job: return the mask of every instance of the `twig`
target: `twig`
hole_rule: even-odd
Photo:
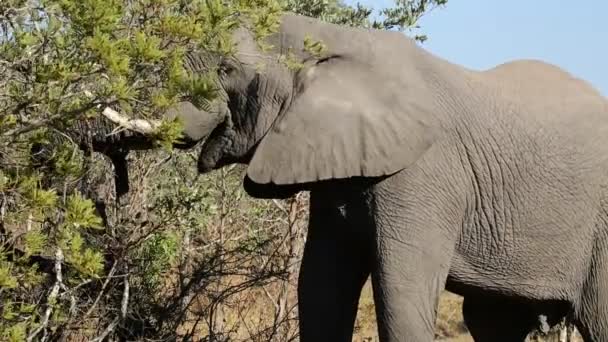
[[[83,320],[87,318],[93,311],[99,301],[103,295],[107,286],[112,278],[115,272],[116,268],[116,260],[113,264],[99,293],[92,305],[83,317]]]
[[[123,297],[121,303],[121,318],[124,319],[126,318],[128,308],[129,300],[130,287],[129,280],[129,274],[127,269],[127,273],[124,278],[124,284]]]
[[[271,301],[275,308],[275,314],[276,316],[276,312],[280,311],[280,309],[279,305],[272,296],[269,292],[265,287],[262,287],[263,290],[269,300]]]
[[[102,341],[115,329],[119,322],[119,318],[117,316],[106,328],[102,333],[102,334],[93,340],[91,341],[94,342],[100,342]]]
[[[55,254],[55,264],[54,271],[55,269],[56,280],[54,285],[47,299],[47,307],[41,323],[39,327],[33,331],[31,333],[27,338],[27,342],[31,342],[42,330],[47,328],[50,316],[51,316],[54,304],[57,297],[62,284],[62,264],[64,257],[62,250],[59,248],[57,248]]]
[[[58,114],[49,118],[41,120],[35,120],[24,122],[25,126],[21,126],[4,132],[3,131],[1,135],[5,137],[16,136],[26,133],[46,125],[60,117]]]
[[[61,295],[62,298],[65,295],[69,295],[70,299],[70,305],[69,312],[70,318],[76,311],[76,305],[77,305],[75,296],[74,295],[65,284],[61,283],[61,289],[64,291]]]
[[[123,295],[121,303],[121,312],[120,316],[115,318],[104,330],[101,335],[95,338],[92,342],[100,342],[104,340],[116,327],[120,321],[120,320],[125,318],[126,316],[129,300],[130,287],[128,279],[128,272],[124,279],[124,284]]]

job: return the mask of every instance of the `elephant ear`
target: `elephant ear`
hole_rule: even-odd
[[[318,63],[299,72],[296,84],[296,94],[289,108],[281,114],[259,144],[250,162],[247,172],[248,177],[255,183],[285,185],[354,177],[374,177],[392,174],[413,164],[432,144],[437,134],[433,121],[436,101],[432,100],[422,81],[413,74],[410,81],[403,81],[403,77],[379,74],[373,67],[340,57],[335,57]]]

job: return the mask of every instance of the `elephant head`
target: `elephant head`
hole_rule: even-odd
[[[207,55],[188,56],[186,65],[193,72],[215,69],[221,86],[220,94],[211,111],[202,111],[187,101],[179,104],[168,115],[181,117],[185,128],[184,135],[191,144],[205,139],[198,160],[198,169],[202,173],[233,163],[249,164],[245,184],[249,192],[255,185],[260,189],[270,186],[300,190],[309,185],[325,181],[375,177],[392,174],[412,164],[432,144],[435,134],[434,114],[438,111],[437,102],[429,98],[413,52],[411,61],[381,60],[388,44],[403,44],[405,49],[418,50],[414,43],[387,32],[388,42],[374,43],[368,31],[342,27],[295,15],[284,15],[279,31],[266,40],[273,48],[262,51],[249,30],[241,29],[235,32],[236,54],[230,58],[214,58]],[[323,56],[313,56],[305,46],[307,35],[327,46]],[[301,63],[298,68],[289,67],[285,55],[297,58]],[[400,70],[396,74],[390,67],[398,65]],[[401,76],[409,72],[409,80]],[[257,192],[256,197],[265,196]]]

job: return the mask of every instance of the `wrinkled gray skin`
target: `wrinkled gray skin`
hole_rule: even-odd
[[[184,120],[193,141],[207,137],[197,165],[201,173],[233,163],[248,163],[245,188],[254,197],[284,197],[302,190],[311,190],[310,223],[298,288],[301,341],[351,341],[359,294],[367,277],[371,275],[381,341],[432,341],[438,296],[444,288],[464,296],[465,321],[476,341],[522,341],[543,314],[552,325],[567,314],[573,319],[586,341],[608,341],[608,101],[590,86],[552,65],[530,60],[510,62],[483,72],[468,70],[427,53],[403,34],[338,27],[308,18],[286,15],[279,31],[270,41],[276,49],[262,54],[245,31],[237,32],[238,60],[219,60],[224,94],[212,114],[188,108]],[[277,53],[291,47],[303,58],[302,41],[307,32],[327,45],[329,57],[320,61],[310,58],[301,71],[291,71],[278,63]],[[193,70],[206,63],[191,55],[189,65]],[[220,122],[209,135],[209,121]],[[260,61],[266,65],[262,73],[255,70]]]

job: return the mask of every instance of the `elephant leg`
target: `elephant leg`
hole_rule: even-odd
[[[594,251],[594,257],[589,269],[590,271],[579,302],[575,305],[574,312],[574,321],[580,333],[583,337],[585,341],[608,341],[608,246],[607,241],[598,241]]]
[[[344,217],[336,207],[324,202],[313,192],[311,196],[309,229],[301,267],[298,286],[300,337],[301,342],[351,342],[361,290],[369,274],[369,239],[364,238],[355,227],[348,225]]]
[[[495,299],[483,297],[471,297],[467,296],[464,300],[463,307],[463,314],[466,325],[475,342],[524,342],[530,331],[534,329],[538,323],[538,317],[534,315],[532,310],[521,304],[509,302],[508,299]]]
[[[413,229],[403,235],[390,228],[378,227],[375,262],[372,271],[372,280],[376,309],[380,340],[384,342],[402,341],[423,342],[430,342],[434,340],[436,314],[440,293],[444,290],[454,244],[443,235],[434,233],[434,228],[426,227],[419,229]]]
[[[402,341],[421,342],[432,342],[435,336],[435,322],[439,297],[445,285],[456,243],[457,232],[452,232],[453,224],[443,222],[440,216],[446,211],[442,205],[435,205],[430,201],[417,205],[412,195],[407,203],[410,207],[383,211],[381,216],[377,218],[375,253],[372,272],[372,280],[380,340],[384,342]],[[391,204],[379,203],[380,208]]]

